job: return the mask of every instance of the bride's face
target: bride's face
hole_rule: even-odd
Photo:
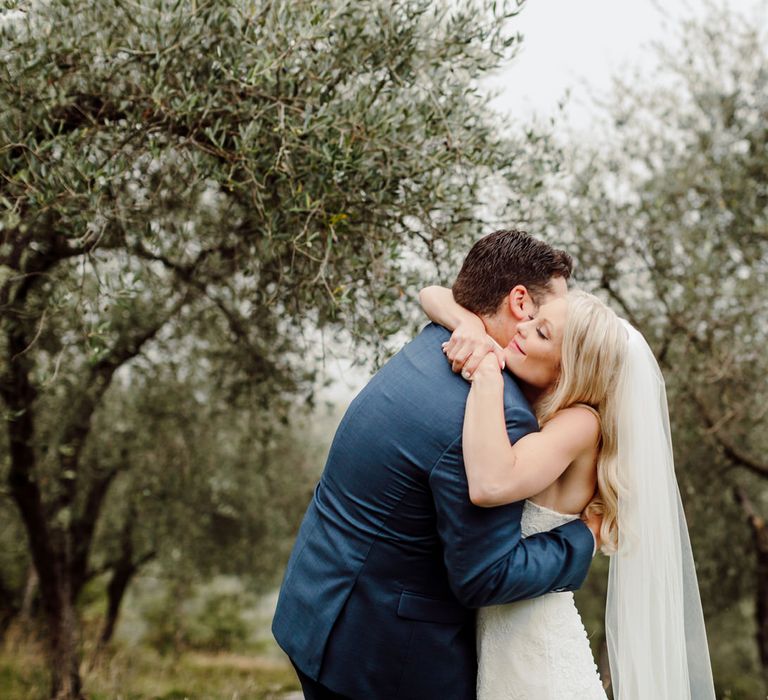
[[[535,318],[518,324],[517,332],[508,346],[505,355],[509,369],[519,378],[528,384],[539,389],[545,390],[551,387],[559,376],[560,370],[562,340],[569,307],[565,298],[560,297],[541,305]]]

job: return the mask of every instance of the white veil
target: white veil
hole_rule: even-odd
[[[618,406],[618,466],[621,485],[618,508],[620,547],[611,558],[606,611],[606,630],[614,700],[716,700],[696,575],[686,523],[674,470],[670,428],[664,380],[654,356],[642,335],[625,321],[629,337],[627,362],[621,382]]]

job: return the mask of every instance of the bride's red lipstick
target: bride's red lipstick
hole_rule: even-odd
[[[526,354],[522,349],[514,338],[513,337],[512,343],[521,354],[526,355]]]

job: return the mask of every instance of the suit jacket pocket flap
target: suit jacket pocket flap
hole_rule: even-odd
[[[461,624],[468,618],[470,611],[453,601],[434,598],[418,593],[403,591],[400,598],[397,613],[401,617],[415,620],[448,624]]]

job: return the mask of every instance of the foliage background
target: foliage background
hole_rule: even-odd
[[[341,356],[346,373],[363,376],[385,360],[421,323],[414,292],[429,282],[448,284],[470,242],[496,227],[520,225],[575,254],[578,284],[604,296],[648,335],[667,376],[679,478],[696,552],[719,698],[764,698],[768,663],[768,586],[766,423],[766,275],[768,271],[768,32],[721,8],[680,26],[679,45],[656,54],[654,69],[618,78],[596,142],[575,142],[556,124],[510,124],[489,108],[482,77],[515,56],[517,3],[397,1],[203,2],[70,1],[29,3],[18,20],[2,23],[0,86],[0,382],[5,430],[0,436],[0,528],[0,690],[4,697],[43,697],[80,675],[89,696],[182,697],[277,697],[296,683],[267,633],[273,593],[341,411],[344,377],[328,370]],[[603,670],[602,606],[607,561],[599,558],[578,600]],[[44,659],[49,646],[62,667],[79,673],[48,673]]]

